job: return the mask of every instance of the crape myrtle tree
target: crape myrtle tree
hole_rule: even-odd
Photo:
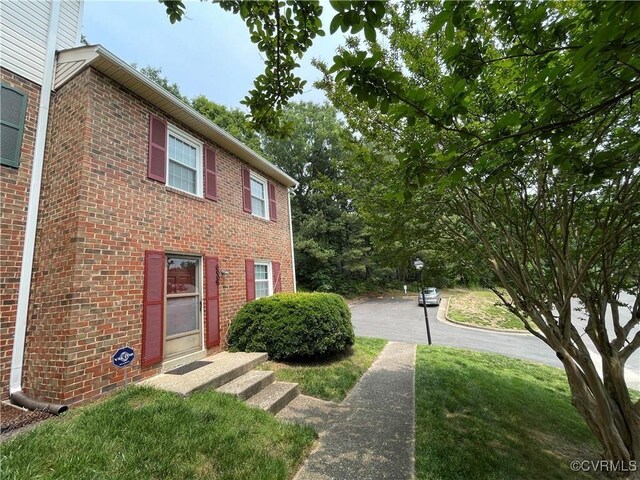
[[[638,108],[632,97],[640,85],[637,10],[621,4],[604,8],[595,4],[500,4],[440,4],[389,6],[383,28],[385,43],[350,41],[326,71],[323,87],[353,127],[373,143],[384,128],[391,132],[399,170],[404,176],[405,189],[393,188],[388,199],[410,197],[411,212],[471,254],[484,259],[508,295],[496,290],[508,308],[522,320],[526,328],[554,350],[566,370],[574,404],[603,446],[606,458],[627,461],[640,457],[640,402],[632,403],[624,376],[624,366],[640,345],[638,288],[640,281],[640,192]],[[598,24],[609,15],[616,16],[616,29]],[[588,352],[590,345],[601,355],[598,367]],[[607,327],[607,311],[611,312],[612,323]],[[637,371],[637,360],[628,366]]]
[[[393,129],[395,170],[404,182],[391,182],[387,200],[401,206],[406,198],[436,199],[449,214],[439,217],[440,223],[458,243],[481,256],[509,295],[503,301],[519,317],[530,332],[552,348],[565,367],[573,403],[603,447],[606,459],[623,461],[640,460],[640,401],[632,402],[624,376],[624,368],[640,345],[640,170],[640,132],[637,94],[640,89],[640,2],[408,2],[401,3],[332,1],[336,13],[329,29],[363,34],[364,40],[350,42],[326,69],[325,87],[336,86],[378,115],[383,128]],[[253,40],[266,57],[266,73],[258,78],[246,101],[255,121],[277,130],[279,110],[302,86],[294,74],[296,60],[321,33],[318,2],[281,2],[219,2],[222,7],[243,16]],[[170,19],[178,20],[185,5],[165,2]],[[587,349],[590,344],[598,351],[601,376]],[[371,142],[363,123],[358,131]],[[573,298],[582,304],[577,312]]]

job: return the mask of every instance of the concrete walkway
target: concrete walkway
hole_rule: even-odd
[[[315,418],[325,418],[321,425],[315,425],[321,431],[318,445],[295,476],[295,480],[356,480],[379,479],[408,480],[414,478],[415,403],[414,398],[415,370],[415,345],[390,342],[381,353],[379,357],[356,385],[345,400],[339,405],[326,402],[322,405],[309,403],[305,411],[304,398],[299,404],[288,407],[277,417],[294,421],[296,411],[301,420],[303,414],[314,418],[314,409],[319,409]]]

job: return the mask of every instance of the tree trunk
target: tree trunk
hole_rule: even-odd
[[[584,419],[590,429],[604,448],[604,459],[616,462],[624,462],[628,469],[631,461],[640,461],[640,414],[638,408],[632,404],[626,391],[622,368],[617,368],[605,359],[603,367],[607,385],[599,376],[591,359],[584,355],[570,354],[568,350],[575,350],[571,348],[557,350],[565,370],[572,395],[572,403]]]

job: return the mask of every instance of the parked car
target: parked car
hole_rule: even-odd
[[[439,305],[441,301],[441,294],[440,290],[434,287],[428,287],[423,290],[421,294],[418,295],[418,306],[422,306],[424,302],[427,305]]]

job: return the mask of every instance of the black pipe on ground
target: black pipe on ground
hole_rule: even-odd
[[[66,405],[61,405],[43,402],[32,399],[22,392],[15,392],[10,395],[10,400],[13,404],[35,411],[43,411],[55,415],[59,415],[70,408]]]

